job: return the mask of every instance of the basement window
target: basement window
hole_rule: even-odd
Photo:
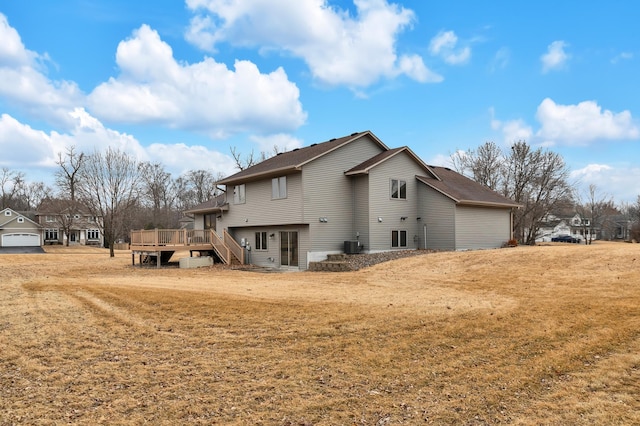
[[[267,234],[266,230],[261,232],[255,232],[255,250],[265,251],[268,247],[267,246]]]
[[[402,248],[407,247],[407,231],[405,230],[392,230],[392,242],[391,247],[394,248]]]

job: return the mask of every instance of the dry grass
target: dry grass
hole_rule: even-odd
[[[640,244],[599,243],[592,245],[553,245],[458,253],[435,253],[383,263],[362,271],[341,274],[305,273],[269,274],[219,269],[182,270],[130,267],[131,255],[123,251],[110,260],[105,250],[51,247],[45,255],[0,255],[0,424],[253,424],[276,425],[493,424],[640,424]]]

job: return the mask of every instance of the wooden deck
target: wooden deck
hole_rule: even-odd
[[[132,264],[135,264],[135,256],[139,255],[141,264],[143,256],[155,257],[159,268],[163,258],[167,260],[171,257],[168,252],[173,252],[186,249],[192,252],[214,251],[225,264],[235,262],[245,264],[245,249],[238,244],[225,229],[222,239],[214,230],[161,229],[137,230],[131,231],[131,241],[130,248],[132,252]]]

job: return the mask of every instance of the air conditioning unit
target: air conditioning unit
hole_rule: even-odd
[[[348,241],[344,241],[344,253],[347,254],[356,254],[360,252],[360,245],[359,241],[350,240]]]

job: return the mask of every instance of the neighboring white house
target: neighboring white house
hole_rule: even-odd
[[[279,154],[217,182],[226,187],[226,194],[187,211],[194,216],[194,230],[211,229],[222,237],[225,232],[248,249],[251,264],[284,268],[307,269],[309,262],[324,260],[328,254],[384,251],[406,249],[464,250],[502,247],[512,236],[512,213],[519,205],[489,189],[447,168],[428,166],[408,147],[390,149],[369,130]]]
[[[24,215],[9,208],[5,208],[0,213],[0,247],[37,247],[42,245],[42,235],[43,237],[42,227],[34,221]]]

